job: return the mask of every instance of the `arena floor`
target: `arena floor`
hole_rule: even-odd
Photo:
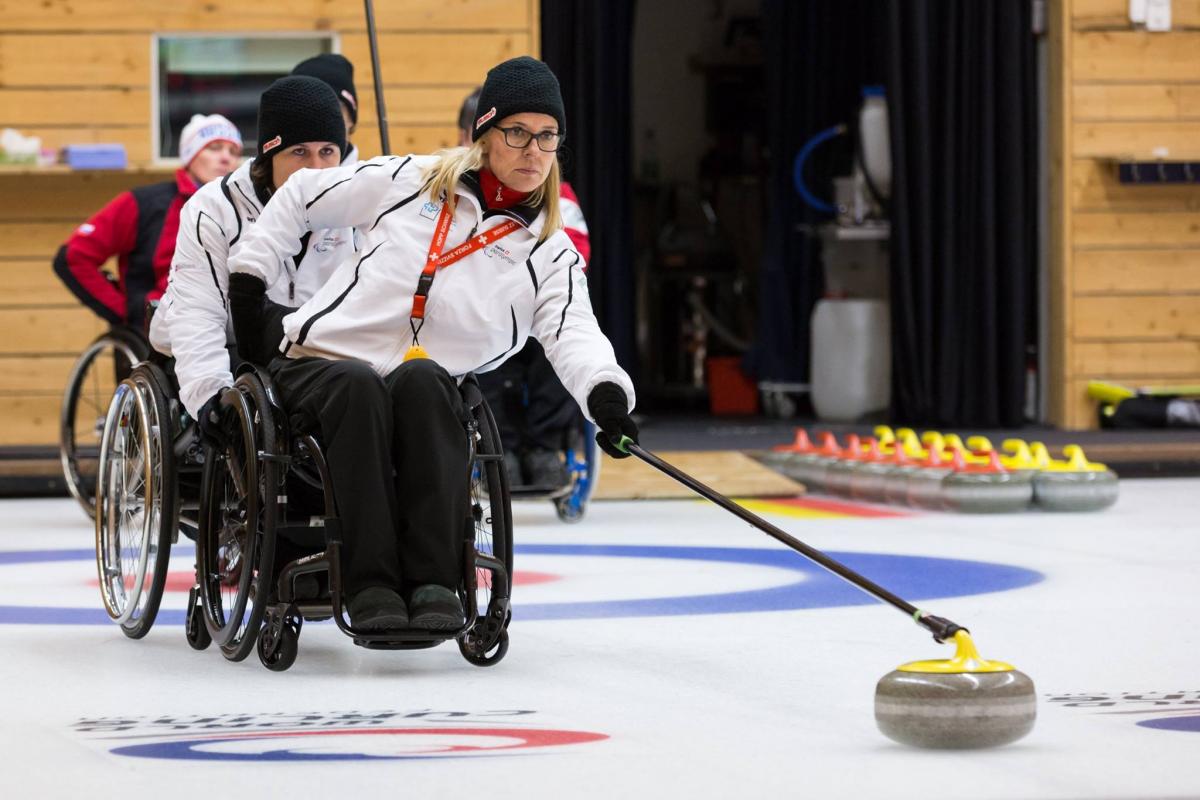
[[[715,507],[698,500],[595,503],[580,525],[564,526],[547,503],[518,504],[515,609],[508,658],[490,670],[469,666],[452,646],[403,654],[360,650],[329,624],[305,626],[296,665],[288,673],[268,673],[253,656],[239,665],[187,647],[180,624],[191,570],[190,550],[177,547],[160,622],[143,641],[128,641],[103,615],[96,589],[90,525],[70,500],[0,501],[0,678],[5,688],[1,733],[6,797],[81,797],[100,790],[135,797],[382,795],[413,797],[761,797],[1148,798],[1200,796],[1200,684],[1196,617],[1200,602],[1200,479],[1123,481],[1121,501],[1106,513],[1069,516],[1038,514],[989,518],[906,513],[814,503],[754,503],[771,520],[935,612],[970,626],[984,655],[1011,661],[1036,680],[1040,718],[1031,736],[992,752],[926,752],[895,745],[874,728],[873,683],[900,662],[949,654],[899,613],[856,592]]]

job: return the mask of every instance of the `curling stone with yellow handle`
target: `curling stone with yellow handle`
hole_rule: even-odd
[[[1119,484],[1117,474],[1102,464],[1089,461],[1079,445],[1067,445],[1063,450],[1066,461],[1049,460],[1049,464],[1034,477],[1033,484],[1035,502],[1040,508],[1051,511],[1081,512],[1102,510],[1114,504],[1119,496]]]
[[[968,749],[1000,746],[1020,739],[1031,731],[1036,721],[1036,696],[1034,684],[1029,677],[1005,662],[984,660],[979,654],[966,629],[959,629],[953,636],[957,651],[952,659],[914,662],[902,665],[879,680],[875,695],[875,718],[880,731],[895,741],[912,746],[937,749]]]
[[[993,450],[988,452],[986,463],[965,463],[942,481],[942,499],[947,510],[965,513],[1008,513],[1022,511],[1028,508],[1033,498],[1032,474],[1009,471],[1001,464],[998,453]]]
[[[1000,459],[1003,466],[1013,472],[1028,473],[1032,479],[1044,468],[1034,458],[1030,444],[1020,439],[1010,438],[1002,441]]]
[[[895,431],[895,440],[902,448],[906,456],[911,459],[921,458],[924,454],[924,449],[922,448],[920,440],[914,430],[910,428],[900,428]]]

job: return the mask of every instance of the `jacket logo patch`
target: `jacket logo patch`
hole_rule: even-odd
[[[81,235],[89,235],[95,232],[95,226],[90,223],[85,223],[80,225],[77,229],[77,233]]]
[[[440,209],[440,205],[428,200],[419,210],[419,214],[420,216],[430,220],[435,220]]]
[[[330,232],[325,234],[321,240],[313,245],[313,250],[320,253],[323,253],[333,249],[345,242],[338,234]]]
[[[510,264],[517,263],[511,251],[498,244],[493,245],[482,249],[483,253],[490,258],[498,258]]]

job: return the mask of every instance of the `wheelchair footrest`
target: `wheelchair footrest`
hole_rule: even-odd
[[[411,650],[432,648],[444,642],[446,638],[428,640],[426,639],[419,640],[399,641],[387,639],[377,639],[365,637],[356,637],[352,639],[355,645],[374,650]]]

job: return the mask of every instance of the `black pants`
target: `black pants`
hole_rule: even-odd
[[[531,337],[522,349],[496,369],[478,376],[479,384],[496,420],[505,452],[515,453],[533,448],[561,450],[580,412],[573,398],[562,384],[536,339]]]
[[[467,447],[462,399],[454,379],[434,361],[423,359],[406,362],[382,379],[364,362],[315,358],[277,359],[268,368],[297,431],[318,433],[326,453],[343,530],[342,570],[345,589],[350,596],[372,586],[384,586],[405,592],[426,583],[454,588],[460,583],[464,538],[470,529],[469,520]]]

